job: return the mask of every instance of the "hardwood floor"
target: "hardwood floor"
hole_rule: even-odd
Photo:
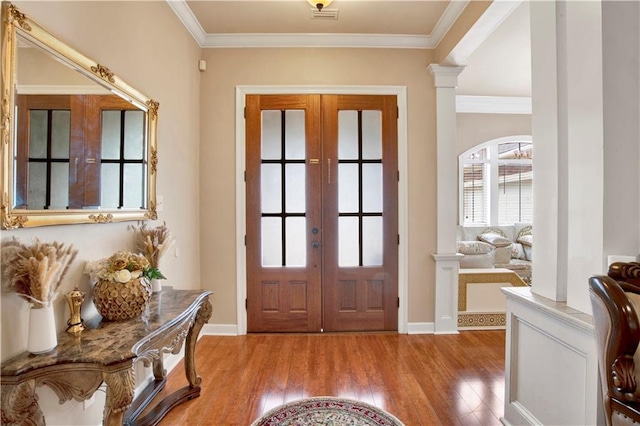
[[[310,396],[338,396],[361,400],[387,410],[407,425],[500,425],[504,402],[504,363],[505,331],[493,331],[468,331],[455,335],[399,335],[394,333],[304,334],[254,334],[234,337],[202,336],[196,348],[196,368],[202,379],[202,392],[200,397],[176,407],[159,425],[248,425],[263,413],[288,401]],[[186,385],[182,366],[178,365],[169,376],[165,393]]]

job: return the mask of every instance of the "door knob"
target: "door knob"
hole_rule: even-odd
[[[317,241],[313,241],[311,245],[312,245],[313,248],[318,248],[320,245],[321,244]]]

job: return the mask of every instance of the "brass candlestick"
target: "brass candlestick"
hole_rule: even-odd
[[[85,294],[86,293],[82,292],[76,287],[74,290],[64,295],[69,306],[70,312],[70,318],[67,322],[67,327],[66,331],[70,333],[80,333],[86,328],[83,321],[81,317],[81,306],[84,300]]]

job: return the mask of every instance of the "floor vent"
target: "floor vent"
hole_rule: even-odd
[[[338,9],[322,9],[322,11],[320,11],[316,9],[311,9],[311,19],[316,20],[337,20],[338,18]]]

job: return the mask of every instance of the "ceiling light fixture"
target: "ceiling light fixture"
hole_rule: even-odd
[[[318,11],[322,11],[322,9],[328,6],[333,0],[307,0],[310,4],[318,9]]]

